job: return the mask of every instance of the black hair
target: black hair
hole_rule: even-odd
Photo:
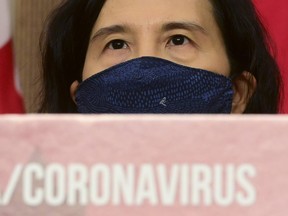
[[[70,85],[76,80],[81,80],[86,54],[88,47],[91,32],[96,21],[105,2],[105,0],[66,0],[55,10],[53,11],[48,20],[46,27],[42,33],[40,41],[40,45],[42,57],[43,79],[43,88],[41,94],[40,93],[42,99],[41,106],[39,111],[43,113],[76,113],[77,111],[76,106],[70,96]]]
[[[40,41],[42,57],[43,77],[43,88],[41,94],[41,106],[39,112],[46,113],[77,113],[77,108],[70,95],[70,86],[76,80],[81,81],[82,73],[91,32],[105,2],[105,0],[66,0],[52,13],[44,30]],[[260,19],[258,14],[251,0],[210,0],[214,10],[214,15],[223,37],[231,67],[231,78],[236,79],[241,75],[243,71],[248,71],[256,78],[257,86],[246,108],[245,113],[277,113],[279,110],[282,86],[280,72],[276,62],[275,62],[272,42]]]
[[[254,93],[250,99],[245,111],[245,113],[278,113],[282,103],[281,99],[282,91],[282,82],[279,68],[274,58],[276,55],[276,48],[265,27],[261,21],[261,16],[253,4],[252,0],[210,0],[213,6],[215,19],[222,33],[231,67],[231,76],[236,79],[238,78],[243,71],[248,71],[256,78],[257,86]]]

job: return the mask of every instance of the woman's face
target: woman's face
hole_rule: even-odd
[[[145,56],[151,56],[166,59],[179,64],[195,68],[199,68],[227,76],[230,74],[230,66],[221,32],[217,24],[213,14],[213,8],[209,0],[106,0],[101,12],[93,28],[85,61],[82,80],[84,80],[110,67],[128,60]],[[253,76],[248,72],[244,71],[239,79],[234,81],[234,94],[232,108],[232,113],[243,113],[250,97],[251,93],[248,86],[256,87],[256,82]],[[79,83],[75,80],[70,89],[72,98],[75,102],[75,96]]]
[[[222,36],[214,18],[212,6],[208,0],[107,0],[95,24],[91,35],[83,72],[83,80],[110,67],[125,61],[144,56],[153,56],[169,60],[182,65],[208,70],[217,73],[228,76],[230,72],[230,67]]]

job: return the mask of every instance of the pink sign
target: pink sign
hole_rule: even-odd
[[[251,216],[288,216],[288,116],[273,116],[183,115],[179,116],[159,115],[125,115],[121,116],[113,115],[36,115],[34,116],[0,116],[0,215],[7,216],[62,215],[69,216],[136,216],[154,216],[159,215],[172,216],[187,215],[208,216],[212,215]]]

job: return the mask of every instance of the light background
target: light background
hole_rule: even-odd
[[[20,81],[23,93],[26,110],[26,112],[36,112],[38,108],[39,80],[39,75],[41,70],[39,48],[39,39],[43,26],[44,21],[49,13],[61,0],[11,0],[12,5],[11,10],[12,10],[13,34],[13,38],[14,44],[16,65],[19,72],[20,77]]]

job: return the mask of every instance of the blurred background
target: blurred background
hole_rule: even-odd
[[[12,31],[14,47],[15,64],[19,73],[21,87],[24,100],[24,104],[26,112],[37,112],[38,107],[39,79],[40,67],[39,40],[43,25],[47,16],[55,6],[61,2],[61,0],[11,0],[12,24]]]
[[[15,62],[10,65],[6,65],[8,61],[4,55],[0,53],[0,58],[5,59],[1,67],[12,68],[16,73],[10,72],[11,76],[3,75],[4,70],[0,68],[0,113],[19,113],[23,112],[32,113],[37,112],[39,105],[38,96],[40,83],[39,82],[40,66],[39,43],[39,37],[45,20],[47,16],[51,11],[62,0],[0,0],[0,10],[4,10],[5,2],[10,4],[9,15],[11,19],[10,27],[11,33],[11,41],[14,43],[11,52]],[[263,16],[263,19],[277,45],[278,51],[278,59],[282,72],[284,80],[284,85],[288,87],[288,22],[288,2],[285,0],[270,1],[272,0],[255,0],[256,5]],[[284,103],[282,113],[288,113],[288,90],[285,88],[285,95],[287,98]],[[10,95],[7,95],[8,90],[14,81],[15,88]],[[15,101],[12,101],[13,95],[17,95]],[[0,14],[0,24],[4,20]],[[20,89],[21,93],[19,97],[17,89]],[[13,80],[12,83],[5,81],[9,79]],[[0,29],[0,35],[4,32]],[[20,88],[17,83],[19,80]],[[23,108],[20,107],[23,102]],[[12,109],[8,108],[12,105]],[[17,73],[19,76],[17,79]]]

